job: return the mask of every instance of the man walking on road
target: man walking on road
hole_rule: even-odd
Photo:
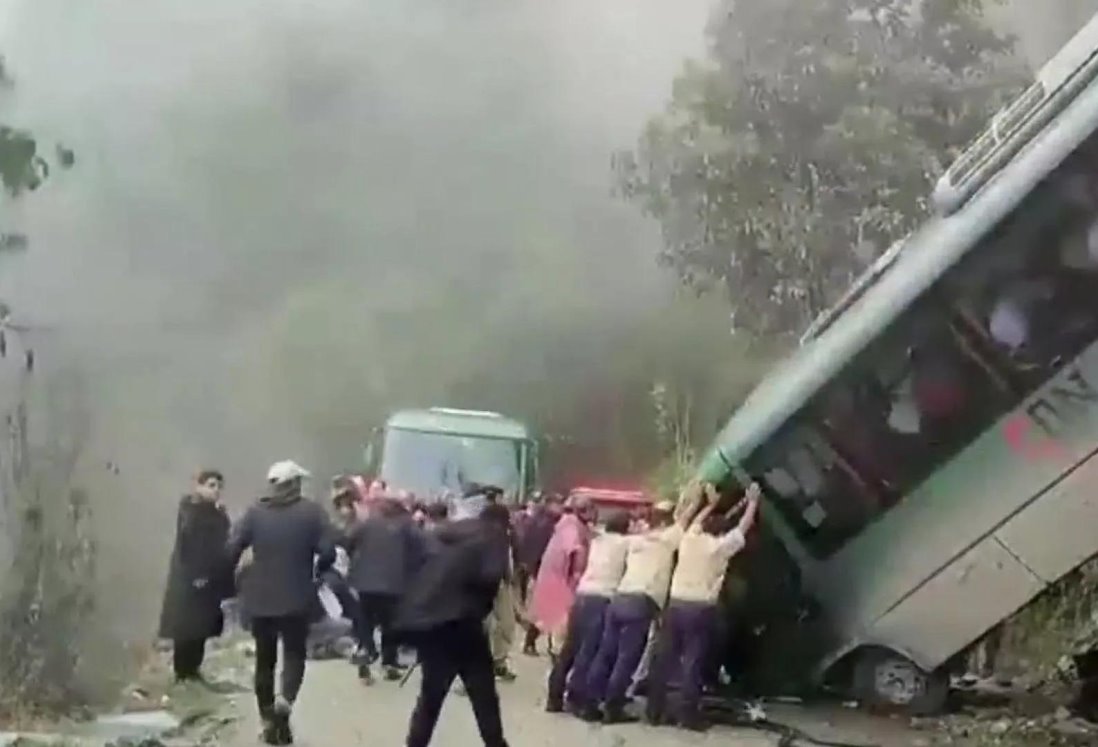
[[[492,610],[486,625],[495,666],[495,672],[498,679],[505,682],[515,681],[516,677],[509,664],[510,654],[513,647],[515,631],[518,625],[518,613],[515,584],[513,556],[513,539],[511,533],[510,513],[504,504],[492,503],[484,511],[482,519],[495,525],[507,538],[509,547],[507,572],[499,587]]]
[[[472,488],[467,496],[455,504],[451,521],[438,527],[429,542],[423,542],[423,561],[416,563],[406,592],[399,605],[395,626],[403,638],[416,647],[422,672],[420,692],[412,714],[406,743],[407,747],[427,747],[431,741],[444,701],[455,678],[460,677],[470,700],[484,747],[507,747],[502,726],[492,652],[484,625],[508,570],[508,539],[496,522],[481,517],[488,504],[483,489]]]
[[[304,678],[309,615],[316,598],[314,568],[324,571],[335,561],[334,530],[323,507],[301,496],[302,482],[310,474],[291,460],[273,464],[268,473],[269,493],[251,506],[234,528],[229,543],[229,558],[234,568],[246,550],[251,549],[253,559],[242,588],[243,605],[250,618],[255,644],[255,694],[263,726],[262,738],[268,744],[284,745],[293,743],[290,715]],[[276,700],[274,678],[280,640],[284,654],[281,694]]]
[[[532,586],[538,575],[542,559],[552,537],[557,523],[563,512],[563,504],[559,497],[549,496],[542,505],[535,506],[532,515],[525,519],[518,534],[518,568],[521,602],[526,605],[532,592]],[[536,643],[540,633],[536,625],[530,622],[527,628],[522,652],[533,657],[537,654]]]
[[[418,531],[411,517],[397,502],[390,499],[380,499],[369,517],[353,526],[344,539],[344,544],[350,556],[349,582],[357,593],[361,607],[364,640],[372,642],[377,628],[381,633],[381,665],[388,680],[395,681],[401,678],[397,646],[392,635],[392,621],[400,595],[405,588],[412,555],[418,543],[415,535]],[[367,682],[372,681],[369,664],[365,663],[360,666],[360,677]]]

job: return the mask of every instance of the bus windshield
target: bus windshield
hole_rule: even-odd
[[[386,430],[380,476],[391,486],[410,491],[421,498],[438,497],[447,492],[460,493],[462,486],[472,483],[489,484],[500,488],[509,496],[519,495],[522,479],[522,442],[518,440],[437,433],[390,428]]]

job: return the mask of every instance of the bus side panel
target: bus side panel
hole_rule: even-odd
[[[836,554],[813,568],[812,589],[825,603],[840,629],[853,636],[890,611],[910,592],[979,541],[991,535],[1018,512],[1027,512],[1032,499],[1056,483],[1064,474],[1089,457],[1098,442],[1098,403],[1080,403],[1077,398],[1065,400],[1065,393],[1098,392],[1098,345],[1093,346],[988,430]],[[1098,550],[1098,531],[1091,536],[1089,555]],[[978,633],[999,622],[990,614]]]
[[[996,533],[999,539],[1035,573],[1048,583],[1053,582],[1091,557],[1098,549],[1098,474],[1098,457],[1092,457],[1011,520]]]
[[[1031,466],[1016,460],[997,426],[990,429],[832,557],[812,567],[811,591],[822,601],[841,632],[852,637],[901,604],[905,597],[964,554],[1051,482],[1072,462]],[[998,621],[989,610],[982,631]]]
[[[936,575],[878,621],[867,632],[867,639],[885,645],[902,641],[902,648],[918,664],[929,671],[935,669],[984,633],[991,625],[1020,608],[1043,588],[1043,582],[1032,574],[993,537],[981,542]]]

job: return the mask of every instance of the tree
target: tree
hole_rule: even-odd
[[[94,605],[95,544],[90,534],[90,505],[87,492],[75,484],[75,471],[88,433],[82,404],[70,400],[79,393],[73,382],[36,391],[31,385],[34,353],[26,347],[12,407],[4,412],[5,434],[0,453],[0,549],[12,547],[10,567],[0,567],[0,626],[6,631],[0,646],[0,670],[6,673],[0,685],[0,725],[21,715],[63,711],[80,699],[80,658],[73,652]],[[68,169],[74,162],[73,152],[58,144],[53,160],[44,156],[38,139],[29,131],[0,121],[0,206],[39,188],[49,176],[52,163]],[[27,237],[0,225],[0,253],[26,249]],[[9,322],[10,308],[0,300],[0,358],[7,354],[7,334],[24,329]],[[0,55],[0,95],[14,86]]]
[[[614,164],[619,192],[661,223],[664,247],[659,260],[676,271],[683,282],[699,291],[722,289],[733,308],[735,326],[757,333],[790,333],[803,327],[847,286],[856,272],[924,217],[931,180],[956,148],[969,140],[995,108],[1025,79],[1011,53],[1012,43],[984,25],[977,0],[822,0],[813,4],[789,0],[722,0],[709,28],[710,58],[706,64],[690,63],[675,81],[667,111],[649,122],[634,150],[615,155]]]
[[[51,163],[43,154],[39,142],[32,132],[0,121],[0,202],[16,199],[28,192],[38,189],[50,175]],[[24,250],[28,244],[26,235],[0,227],[0,251]],[[55,162],[63,168],[71,168],[75,159],[73,152],[59,143],[55,148]],[[4,58],[0,54],[0,94],[9,92],[15,84],[9,74]]]

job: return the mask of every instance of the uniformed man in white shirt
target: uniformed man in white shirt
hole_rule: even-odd
[[[739,503],[725,515],[714,514],[721,496],[710,486],[705,487],[709,502],[691,523],[678,547],[678,558],[671,583],[670,598],[660,645],[650,673],[646,717],[652,724],[666,723],[666,695],[669,682],[677,679],[681,684],[678,723],[685,728],[701,730],[705,725],[700,716],[700,704],[703,687],[704,665],[709,653],[718,610],[717,603],[729,562],[746,545],[746,535],[754,525],[761,491],[758,485],[753,483],[746,492],[741,520],[733,528],[728,526],[731,515],[741,507]]]
[[[691,484],[680,497],[677,507],[668,504],[658,505],[653,513],[650,531],[629,537],[625,571],[606,613],[602,636],[588,675],[582,685],[583,704],[581,714],[586,720],[601,720],[606,723],[619,723],[630,720],[624,710],[628,690],[644,651],[651,625],[667,601],[675,555],[687,527],[703,498],[701,485]]]
[[[607,518],[605,525],[594,537],[589,550],[586,568],[577,587],[577,595],[570,612],[564,645],[555,660],[549,676],[546,711],[555,714],[565,709],[565,689],[570,710],[579,710],[585,700],[583,690],[590,666],[596,654],[602,635],[606,611],[625,571],[629,542],[630,516],[623,511]]]

